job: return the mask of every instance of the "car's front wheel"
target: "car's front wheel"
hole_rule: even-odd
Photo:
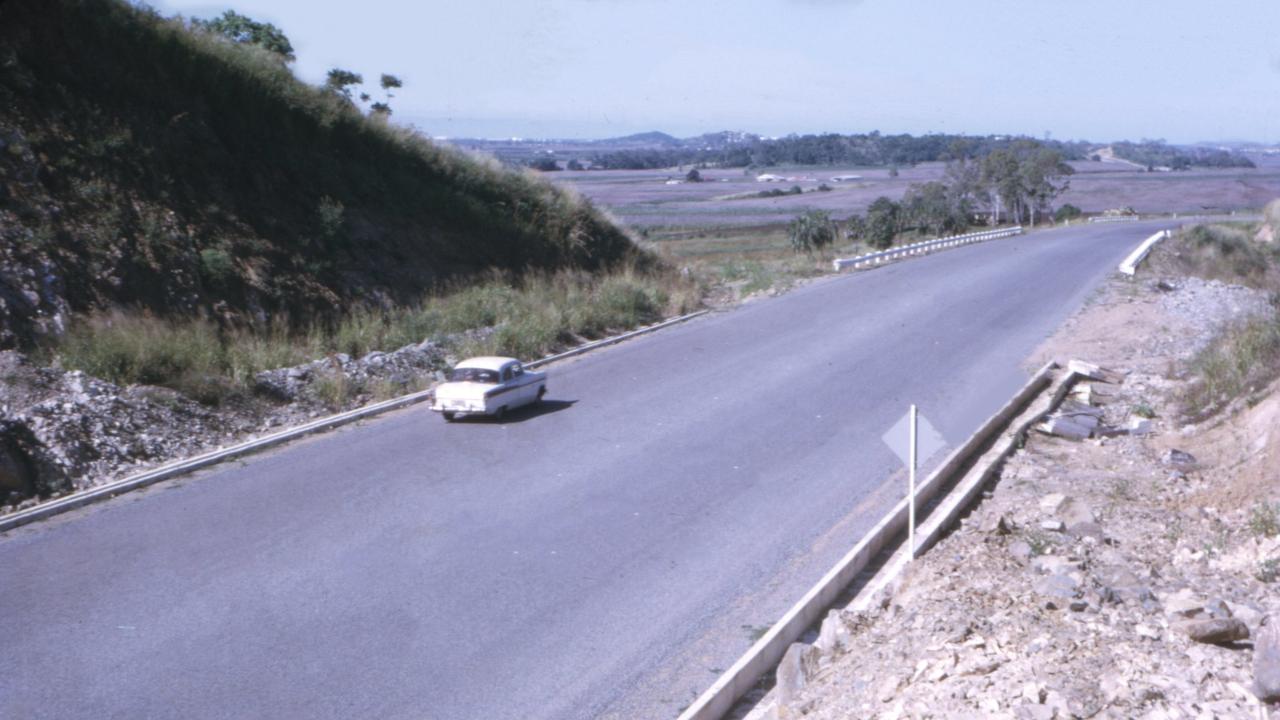
[[[447,422],[451,422],[455,421],[456,417],[455,413],[451,411],[443,411],[442,414],[443,419]]]
[[[541,402],[546,394],[547,391],[545,386],[541,386],[538,390],[536,398],[536,402]]]

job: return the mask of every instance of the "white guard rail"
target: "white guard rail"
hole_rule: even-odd
[[[888,262],[905,256],[926,254],[937,250],[999,238],[1022,234],[1023,229],[1020,225],[1014,227],[966,234],[919,242],[878,252],[866,254],[851,258],[833,260],[833,269],[838,272],[849,267],[856,268]]]
[[[1140,220],[1140,215],[1116,215],[1112,216],[1096,216],[1088,218],[1088,223],[1128,222],[1136,222]]]
[[[1172,233],[1170,230],[1162,230],[1149,237],[1140,244],[1119,266],[1119,271],[1125,275],[1132,276],[1136,273],[1137,265],[1147,256],[1154,244],[1163,239],[1170,237]]]

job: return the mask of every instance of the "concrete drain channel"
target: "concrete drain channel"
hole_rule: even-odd
[[[910,560],[907,551],[908,500],[904,497],[816,584],[694,702],[681,713],[678,720],[715,720],[743,710],[738,703],[750,693],[772,685],[775,675],[782,678],[822,655],[834,634],[838,618],[822,619],[836,603],[853,610],[865,610],[903,572]],[[1003,406],[917,486],[916,557],[926,552],[973,506],[1006,458],[1019,448],[1026,433],[1062,402],[1076,381],[1082,378],[1101,380],[1098,368],[1073,360],[1065,368],[1054,361],[1045,365]],[[818,638],[814,644],[797,642],[806,636]]]

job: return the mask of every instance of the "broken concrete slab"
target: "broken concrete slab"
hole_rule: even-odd
[[[1090,379],[1114,384],[1122,382],[1126,374],[1104,368],[1097,365],[1080,360],[1073,359],[1068,362],[1067,370],[1076,374]]]
[[[1086,426],[1064,417],[1055,416],[1035,426],[1036,430],[1042,433],[1073,440],[1083,440],[1089,438],[1092,433],[1092,427]]]

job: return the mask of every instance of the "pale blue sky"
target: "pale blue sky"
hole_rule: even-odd
[[[682,136],[727,129],[774,135],[828,131],[1011,133],[1093,140],[1165,138],[1173,142],[1235,139],[1280,142],[1280,3],[1275,0],[973,0],[962,2],[911,0],[577,0],[332,1],[326,0],[158,0],[151,4],[163,13],[207,18],[228,8],[281,27],[296,47],[295,73],[314,84],[334,65],[361,72],[375,89],[379,72],[397,73],[407,84],[393,103],[396,121],[414,124],[435,136],[608,137],[655,129]]]

